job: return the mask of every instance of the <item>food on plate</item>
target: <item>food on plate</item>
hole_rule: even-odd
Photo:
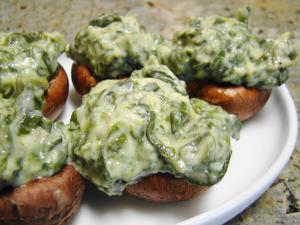
[[[57,62],[57,58],[66,47],[59,33],[50,33],[36,32],[34,33],[0,33],[0,147],[1,151],[0,158],[0,224],[29,224],[33,225],[44,224],[64,224],[78,207],[84,188],[84,182],[79,173],[70,165],[66,165],[68,154],[68,142],[64,130],[64,125],[59,122],[53,122],[43,115],[53,118],[59,113],[67,95],[68,82],[64,72]],[[65,87],[65,90],[58,90]]]
[[[157,34],[147,33],[132,15],[120,16],[116,14],[103,14],[89,22],[88,27],[76,35],[73,42],[68,47],[67,53],[75,62],[72,69],[72,80],[77,91],[82,94],[86,94],[93,85],[104,79],[118,78],[124,75],[129,75],[133,70],[140,69],[144,66],[151,56],[159,58],[163,58],[169,49],[170,42]]]
[[[237,19],[218,16],[202,17],[191,19],[187,26],[176,33],[173,38],[173,46],[175,46],[172,50],[167,64],[173,72],[188,83],[192,95],[199,97],[213,104],[220,105],[230,112],[239,116],[241,120],[245,120],[251,117],[265,104],[271,93],[271,89],[284,83],[288,78],[288,68],[294,63],[296,56],[296,52],[295,47],[291,41],[291,37],[290,33],[285,33],[275,39],[267,39],[253,35],[247,21],[250,13],[249,7],[237,11]]]
[[[237,19],[218,16],[202,17],[191,19],[187,26],[174,34],[172,41],[156,34],[146,33],[132,16],[108,15],[104,14],[92,21],[86,29],[78,33],[68,49],[68,54],[75,62],[72,71],[72,78],[76,89],[81,94],[85,94],[102,79],[115,78],[124,75],[129,75],[133,70],[142,68],[150,57],[156,57],[160,64],[167,65],[176,76],[187,82],[188,91],[191,97],[198,97],[214,104],[219,105],[229,112],[238,115],[241,120],[247,120],[260,110],[267,101],[271,93],[271,89],[284,83],[288,78],[288,68],[295,63],[296,51],[291,39],[290,33],[285,33],[275,39],[267,39],[253,35],[247,21],[250,13],[249,7],[237,11]]]
[[[240,127],[240,123],[237,117],[226,112],[220,107],[211,105],[199,99],[190,99],[186,91],[184,82],[179,80],[166,66],[160,65],[151,60],[143,69],[134,71],[128,79],[103,80],[84,96],[82,105],[73,112],[68,130],[71,142],[70,155],[73,164],[80,173],[91,181],[102,191],[110,195],[121,195],[124,190],[131,194],[150,201],[163,202],[186,200],[203,191],[208,187],[220,181],[226,172],[231,154],[231,137],[238,138]]]

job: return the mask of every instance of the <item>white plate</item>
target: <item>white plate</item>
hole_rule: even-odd
[[[131,225],[136,224],[140,225],[161,224],[165,225],[179,223],[182,225],[201,224],[222,224],[243,210],[259,197],[274,181],[286,164],[292,153],[296,142],[297,132],[297,119],[295,106],[286,86],[284,85],[278,88],[274,88],[272,95],[264,109],[251,120],[243,124],[240,140],[237,142],[233,142],[233,152],[227,173],[221,182],[213,186],[203,195],[190,201],[170,204],[156,204],[146,202],[126,196],[120,197],[109,197],[98,191],[89,183],[79,211],[72,222],[72,225],[113,224]],[[70,81],[70,91],[67,105],[60,119],[67,123],[74,108],[80,105],[80,99],[74,90],[72,83]],[[70,72],[72,61],[63,55],[59,60],[70,78]]]

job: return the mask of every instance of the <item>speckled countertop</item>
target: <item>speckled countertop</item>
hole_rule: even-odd
[[[115,12],[124,13],[131,12],[137,14],[140,22],[147,27],[148,31],[160,32],[168,37],[175,29],[177,30],[188,17],[213,14],[232,15],[236,8],[242,6],[249,5],[253,7],[252,25],[255,27],[254,32],[261,35],[272,36],[284,31],[292,31],[294,34],[299,56],[300,56],[300,0],[289,1],[273,0],[224,0],[216,1],[204,0],[176,1],[178,0],[158,1],[153,0],[145,1],[141,1],[137,0],[133,1],[111,1],[107,0],[97,1],[84,1],[74,0],[56,1],[46,0],[10,1],[0,1],[0,31],[34,31],[38,30],[55,31],[60,31],[66,35],[67,40],[71,40],[75,33],[85,26],[90,18],[92,18],[102,12]],[[281,174],[275,183],[270,187],[266,193],[247,209],[228,223],[229,225],[238,224],[248,225],[257,224],[300,224],[300,143],[298,142],[295,151],[285,170]],[[294,98],[298,113],[299,119],[300,105],[300,63],[291,70],[291,75],[287,85]]]

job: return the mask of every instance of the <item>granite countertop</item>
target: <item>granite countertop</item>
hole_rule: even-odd
[[[300,0],[288,0],[284,1],[280,0],[231,0],[213,1],[207,0],[199,1],[195,0],[183,1],[176,0],[158,1],[152,0],[146,1],[130,0],[124,1],[118,0],[112,1],[108,0],[96,1],[64,0],[66,1],[36,0],[19,1],[12,0],[8,1],[0,1],[0,31],[34,31],[38,30],[55,31],[59,31],[65,34],[68,41],[70,41],[76,32],[86,26],[88,20],[103,12],[133,13],[137,15],[140,22],[147,27],[148,31],[160,32],[166,36],[170,36],[173,31],[178,29],[188,17],[193,16],[216,14],[226,15],[227,16],[232,15],[236,8],[247,5],[253,6],[253,16],[251,22],[255,28],[254,32],[266,36],[272,36],[285,31],[293,31],[297,48],[299,62],[300,50]],[[236,224],[300,224],[300,144],[298,140],[296,148],[287,166],[273,185],[258,200],[242,213],[227,223],[231,225]],[[291,69],[291,75],[287,85],[294,98],[298,113],[299,119],[300,101],[300,63]]]

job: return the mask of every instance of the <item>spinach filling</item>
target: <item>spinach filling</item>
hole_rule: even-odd
[[[231,153],[230,137],[238,138],[240,123],[236,116],[228,114],[219,107],[210,105],[198,99],[189,99],[185,90],[185,84],[179,80],[175,76],[166,66],[152,64],[147,65],[141,70],[134,71],[128,80],[110,80],[102,81],[85,96],[81,106],[73,112],[71,121],[68,127],[68,134],[71,140],[70,157],[75,167],[86,177],[96,184],[99,189],[110,195],[120,195],[126,186],[136,182],[144,176],[160,172],[173,174],[177,177],[186,177],[190,182],[203,185],[212,185],[219,181],[225,174]]]

